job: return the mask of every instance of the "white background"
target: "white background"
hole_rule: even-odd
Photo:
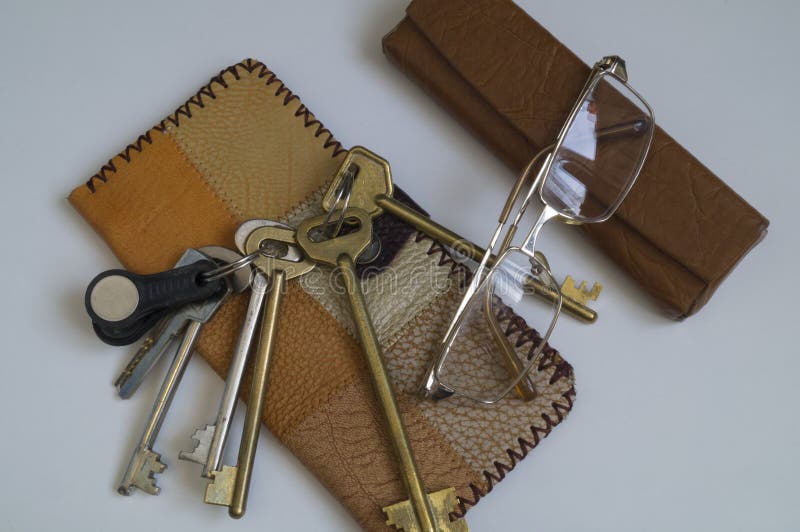
[[[482,243],[513,179],[509,172],[451,118],[389,64],[381,53],[380,38],[401,19],[406,1],[161,2],[0,1],[0,147],[4,299],[1,404],[0,530],[349,530],[357,526],[335,499],[268,433],[262,437],[247,517],[234,523],[222,509],[204,505],[198,467],[175,459],[196,426],[211,420],[222,384],[202,360],[193,360],[157,445],[170,467],[160,478],[162,495],[122,498],[114,490],[158,384],[154,378],[130,401],[116,400],[111,384],[130,352],[105,346],[94,337],[82,305],[84,286],[96,273],[119,264],[64,198],[126,144],[182,103],[221,68],[250,56],[264,60],[345,144],[364,144],[391,160],[395,179],[441,222]],[[670,322],[624,274],[568,227],[547,228],[541,244],[557,274],[603,281],[599,323],[586,327],[564,318],[553,342],[576,367],[579,400],[566,422],[468,515],[472,530],[775,531],[800,529],[798,391],[800,371],[797,270],[798,124],[797,95],[800,10],[795,2],[676,1],[652,3],[635,0],[560,2],[525,0],[520,4],[588,63],[610,52],[626,57],[632,84],[650,101],[662,126],[772,221],[769,236],[737,268],[702,312],[682,323]]]

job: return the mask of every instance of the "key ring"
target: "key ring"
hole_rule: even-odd
[[[347,169],[342,180],[337,188],[337,195],[321,227],[328,227],[333,213],[338,210],[341,213],[337,221],[335,229],[329,236],[331,239],[337,237],[345,221],[345,213],[348,207],[352,193],[354,180],[358,169],[356,165],[351,164]],[[337,208],[344,194],[344,202],[342,209]]]
[[[272,253],[268,246],[266,246],[233,262],[201,274],[200,277],[201,282],[206,283],[212,282],[231,275],[237,271],[253,263],[258,258],[262,256],[274,258],[279,258],[286,255],[286,251],[281,254]]]
[[[238,260],[202,274],[199,276],[202,282],[207,283],[215,281],[233,274],[240,269],[249,265],[257,259],[263,253],[262,249],[247,255]]]

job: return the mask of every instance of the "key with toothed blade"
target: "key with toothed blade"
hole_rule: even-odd
[[[166,466],[161,460],[161,455],[153,450],[153,446],[186,368],[203,324],[211,318],[228,295],[234,290],[241,291],[249,284],[249,273],[245,273],[247,283],[237,282],[243,276],[234,277],[223,285],[223,289],[204,301],[185,306],[176,313],[177,317],[187,322],[186,329],[154,403],[152,410],[117,490],[121,495],[131,495],[136,488],[152,495],[157,495],[160,490],[154,476],[163,472]],[[190,249],[187,254],[195,255],[194,259],[207,260],[231,255],[225,253],[231,251],[215,246],[200,249],[202,252]]]
[[[203,465],[202,477],[210,477],[210,472],[219,469],[227,438],[231,421],[235,412],[237,397],[241,382],[269,282],[264,275],[255,274],[251,286],[252,291],[245,318],[229,368],[224,390],[221,398],[215,423],[196,430],[192,437],[195,442],[192,452],[180,451],[179,459],[195,462]],[[293,231],[288,225],[268,220],[250,220],[243,223],[235,232],[235,240],[238,248],[244,253],[246,240],[250,233],[261,227],[279,227]],[[289,248],[286,253],[298,261],[302,256]]]

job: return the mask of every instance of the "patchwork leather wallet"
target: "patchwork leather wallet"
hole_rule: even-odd
[[[558,40],[510,0],[412,0],[405,19],[383,39],[384,52],[390,60],[469,127],[500,158],[518,173],[537,152],[554,141],[591,69]],[[766,234],[768,221],[662,129],[657,127],[650,152],[636,184],[614,217],[606,223],[582,226],[587,235],[648,292],[657,299],[670,316],[680,319],[699,311],[734,267]],[[598,57],[612,51],[598,50]]]
[[[215,244],[235,248],[233,235],[240,222],[253,218],[279,219],[294,226],[307,217],[321,213],[320,197],[347,153],[329,131],[263,63],[247,59],[222,71],[172,114],[141,136],[69,195],[69,201],[103,238],[126,268],[143,274],[169,269],[186,248]],[[367,301],[427,489],[434,491],[455,486],[459,501],[452,514],[460,517],[490,491],[570,413],[575,395],[573,370],[555,349],[548,346],[532,377],[540,395],[532,402],[510,399],[496,406],[480,406],[457,398],[435,403],[418,399],[415,392],[461,296],[463,281],[470,274],[437,243],[386,215],[375,223],[384,247],[380,267],[363,276]],[[283,300],[263,419],[268,427],[350,511],[364,529],[387,530],[381,508],[406,499],[358,344],[345,298],[326,282],[327,271],[321,268],[289,284]],[[247,293],[232,297],[202,330],[197,349],[219,375],[225,376],[247,303]],[[541,341],[537,333],[509,308],[497,318],[522,357]],[[281,482],[266,472],[255,472],[254,482]],[[490,345],[491,339],[475,338],[475,345]],[[245,395],[250,388],[247,375],[241,389]],[[183,389],[180,394],[200,394],[200,390]],[[192,429],[187,426],[187,448]],[[250,499],[250,504],[270,504]]]

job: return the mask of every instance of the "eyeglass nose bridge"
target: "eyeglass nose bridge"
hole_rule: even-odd
[[[560,213],[556,209],[545,203],[542,212],[520,247],[521,251],[530,258],[539,261],[539,259],[536,255],[536,242],[543,226],[552,219],[560,216]]]

